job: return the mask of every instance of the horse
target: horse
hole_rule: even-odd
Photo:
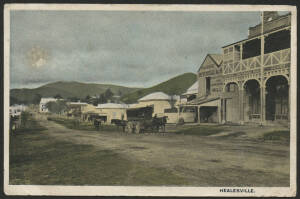
[[[153,117],[152,120],[152,129],[155,129],[157,133],[159,130],[159,128],[162,128],[162,131],[165,132],[165,124],[167,123],[167,119],[168,117],[166,116],[162,116],[164,117]]]
[[[122,131],[125,132],[125,128],[127,124],[126,121],[118,119],[112,119],[111,122],[111,124],[115,124],[118,128],[121,127],[122,127]]]

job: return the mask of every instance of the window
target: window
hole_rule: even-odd
[[[177,113],[178,112],[177,108],[174,107],[169,109],[164,109],[164,113]]]
[[[211,85],[211,78],[210,77],[206,77],[206,94],[209,94],[210,93]]]

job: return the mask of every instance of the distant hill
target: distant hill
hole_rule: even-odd
[[[22,103],[27,104],[34,103],[38,103],[40,97],[53,97],[58,94],[62,97],[65,98],[75,97],[80,99],[84,98],[88,95],[92,96],[94,95],[98,95],[105,92],[108,88],[116,95],[123,95],[137,90],[140,88],[132,88],[120,86],[104,84],[87,83],[73,82],[63,82],[62,81],[58,82],[50,83],[40,87],[32,89],[10,89],[10,96],[12,103]]]
[[[137,102],[138,99],[153,92],[163,92],[170,95],[178,95],[183,93],[193,84],[194,84],[197,79],[197,75],[193,73],[184,73],[184,74],[177,76],[157,85],[149,88],[141,89],[138,90],[127,94],[122,97],[121,100],[126,103],[133,103]]]

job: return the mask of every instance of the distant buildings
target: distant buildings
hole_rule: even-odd
[[[28,107],[24,105],[12,105],[14,106],[10,106],[9,110],[10,116],[16,117],[14,116],[20,116],[22,112],[26,110]]]
[[[58,100],[55,98],[41,98],[39,106],[39,110],[41,113],[45,113],[48,112],[48,108],[46,106],[47,103],[50,102],[54,102]]]

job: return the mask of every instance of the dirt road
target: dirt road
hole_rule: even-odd
[[[48,129],[44,132],[54,139],[71,142],[75,144],[86,144],[91,145],[100,149],[109,149],[138,164],[150,165],[153,167],[164,168],[186,179],[188,186],[289,186],[289,146],[280,143],[262,142],[256,142],[243,139],[236,139],[232,138],[222,139],[214,137],[203,137],[196,136],[178,135],[170,133],[164,135],[160,134],[125,134],[117,132],[101,132],[72,130],[50,121],[40,120],[40,124]]]

